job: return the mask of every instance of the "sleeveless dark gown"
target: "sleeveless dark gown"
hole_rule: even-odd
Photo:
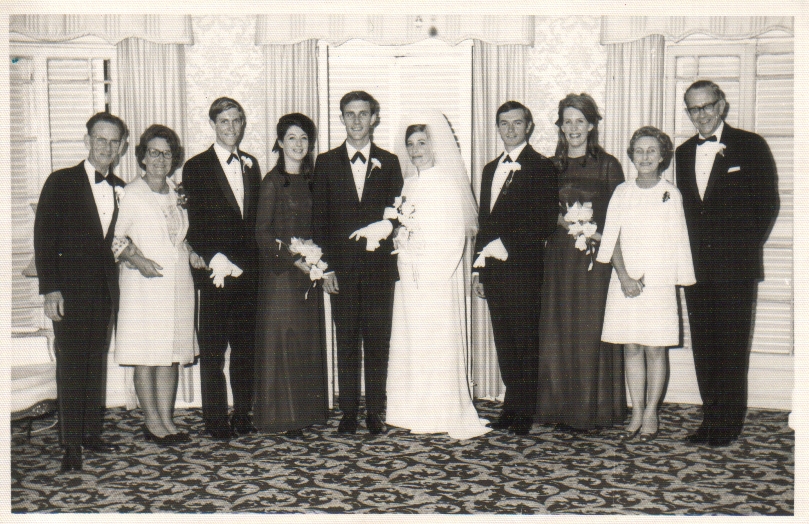
[[[325,423],[328,417],[327,374],[321,287],[313,288],[310,278],[293,265],[294,260],[285,247],[279,250],[276,238],[288,244],[292,237],[312,239],[311,214],[312,202],[308,180],[301,175],[285,175],[276,166],[262,181],[257,217],[256,236],[260,254],[260,282],[256,320],[255,386],[256,390],[253,420],[259,431],[276,432],[299,429],[315,424]]]
[[[622,346],[600,342],[612,265],[596,262],[587,270],[594,258],[575,248],[575,241],[566,228],[559,226],[549,239],[544,252],[544,280],[541,292],[539,376],[538,403],[536,421],[541,424],[562,424],[578,429],[587,430],[624,423],[626,409]],[[602,233],[610,197],[616,186],[625,181],[621,165],[615,158],[602,151],[597,159],[593,157],[569,159],[567,169],[559,175],[560,201],[563,205],[577,202],[593,202],[593,219]]]

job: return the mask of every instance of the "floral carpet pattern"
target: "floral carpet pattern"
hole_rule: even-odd
[[[224,443],[199,436],[202,426],[200,409],[177,410],[177,424],[192,433],[193,442],[168,449],[143,441],[140,410],[108,409],[104,438],[121,445],[123,451],[110,455],[86,454],[82,473],[59,474],[61,451],[53,416],[36,422],[30,443],[16,423],[12,430],[11,463],[11,504],[13,513],[53,513],[110,512],[367,514],[398,513],[459,514],[722,515],[792,515],[794,511],[794,432],[787,426],[788,412],[750,410],[742,438],[727,448],[686,445],[682,438],[697,427],[701,415],[699,406],[667,404],[661,410],[661,436],[649,443],[618,443],[618,428],[585,435],[558,433],[550,426],[534,426],[530,435],[523,438],[496,431],[469,441],[456,441],[444,435],[411,435],[408,431],[392,427],[388,434],[372,438],[362,426],[356,435],[337,435],[338,412],[333,412],[328,424],[308,429],[301,440],[278,434],[246,436]],[[476,401],[481,416],[493,418],[499,410],[498,402]]]

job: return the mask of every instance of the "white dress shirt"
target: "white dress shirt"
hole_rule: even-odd
[[[351,163],[352,171],[358,198],[361,202],[366,178],[367,164],[370,160],[370,156],[371,142],[369,141],[362,149],[358,150],[356,149],[347,142],[346,145],[349,162]],[[365,157],[364,163],[360,158],[355,162],[350,162],[357,150]]]
[[[108,182],[104,181],[96,184],[95,177],[96,168],[87,160],[84,161],[84,167],[90,183],[104,235],[106,237],[115,209],[115,197],[114,188]],[[109,172],[102,173],[105,177]]]
[[[490,209],[490,213],[493,208],[498,198],[504,184],[509,174],[514,168],[514,163],[528,143],[524,141],[510,152],[505,152],[502,154],[494,175],[491,188]],[[513,162],[509,163],[503,163],[507,156]]]
[[[717,138],[717,142],[706,142],[701,145],[697,145],[695,160],[695,164],[696,182],[701,199],[704,199],[704,195],[708,185],[712,169],[716,155],[724,146],[720,142],[725,122],[721,121],[714,134]],[[707,138],[700,135],[702,139]]]
[[[239,206],[242,217],[244,213],[244,184],[242,176],[242,166],[238,148],[234,152],[237,158],[228,163],[231,152],[227,150],[217,143],[214,143],[214,149],[228,181],[232,191]]]

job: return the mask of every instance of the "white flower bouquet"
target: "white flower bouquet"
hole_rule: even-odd
[[[593,213],[592,202],[581,203],[577,201],[572,205],[567,205],[567,212],[563,218],[568,224],[568,234],[575,238],[575,247],[591,257],[588,271],[593,269],[593,258],[596,253],[596,242],[593,237],[597,231],[597,227],[596,223],[592,221]]]
[[[394,207],[385,208],[383,219],[397,220],[400,225],[396,229],[393,236],[394,248],[393,254],[397,254],[406,247],[407,244],[416,228],[415,215],[416,210],[412,203],[407,202],[406,196],[396,196],[394,203]]]
[[[310,239],[304,240],[297,237],[292,237],[289,245],[279,239],[276,239],[280,249],[285,246],[292,255],[299,255],[304,262],[309,266],[309,278],[313,283],[313,287],[317,286],[317,281],[323,278],[328,265],[325,261],[321,260],[323,253],[321,248]],[[308,289],[305,298],[308,299]]]

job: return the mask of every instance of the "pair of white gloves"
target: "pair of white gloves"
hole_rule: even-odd
[[[486,264],[485,258],[491,257],[505,262],[508,258],[508,253],[500,238],[497,238],[485,246],[473,263],[473,268],[484,268]]]
[[[211,260],[209,267],[211,269],[211,273],[210,277],[217,288],[224,288],[224,279],[229,276],[237,278],[243,273],[243,270],[231,262],[226,256],[221,253],[217,253]]]

